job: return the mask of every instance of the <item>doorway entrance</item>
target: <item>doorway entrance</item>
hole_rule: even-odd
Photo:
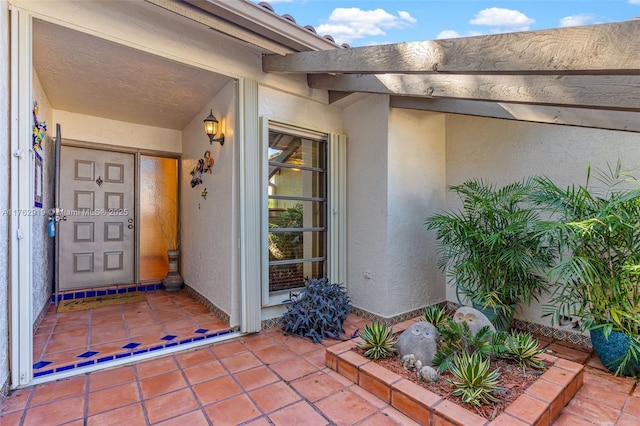
[[[60,205],[67,219],[60,222],[59,255],[59,291],[98,287],[126,283],[133,283],[135,279],[135,207],[134,154],[81,148],[62,145],[60,165]]]

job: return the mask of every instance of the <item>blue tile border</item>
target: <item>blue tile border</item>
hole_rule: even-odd
[[[49,365],[52,364],[52,361],[40,361],[34,364],[33,363],[33,368],[36,369],[40,369]]]
[[[165,344],[134,350],[141,343],[132,342],[122,347],[128,351],[120,353],[89,360],[83,360],[75,364],[65,365],[42,371],[38,371],[34,372],[34,378],[40,377],[66,371],[74,370],[74,369],[130,357],[135,359],[135,355],[145,354],[167,348],[177,347],[198,341],[207,340],[215,337],[227,335],[237,331],[238,327],[221,330],[217,332],[179,340],[180,341],[169,341],[165,339]],[[33,365],[34,370],[43,368],[51,364],[51,361],[40,361]],[[87,351],[79,356],[83,355],[90,357],[97,355],[100,352],[92,351]],[[178,337],[173,335],[166,335],[172,340]],[[201,329],[206,333],[207,330]]]
[[[57,294],[57,301],[68,300],[72,300],[93,297],[126,293],[139,291],[142,292],[146,292],[162,290],[162,283],[157,284],[133,285],[119,286],[115,288],[97,289],[91,290],[73,291]],[[51,303],[55,303],[56,299],[56,295],[51,295],[50,300]]]

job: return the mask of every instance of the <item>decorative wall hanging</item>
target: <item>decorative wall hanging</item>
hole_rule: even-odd
[[[201,193],[202,199],[203,197],[206,201],[207,193],[207,188],[205,188]]]
[[[211,153],[208,149],[204,154],[204,158],[198,159],[198,164],[194,167],[190,173],[191,177],[192,175],[191,186],[193,188],[198,185],[203,183],[201,176],[203,173],[207,173],[212,174],[212,168],[214,164],[214,160],[211,156]]]
[[[39,208],[43,208],[43,160],[36,150],[34,152],[34,207]]]
[[[34,151],[43,150],[43,143],[47,129],[46,122],[39,122],[37,117],[39,112],[38,104],[36,100],[33,109],[33,122],[34,120],[32,137],[33,141],[33,147]]]

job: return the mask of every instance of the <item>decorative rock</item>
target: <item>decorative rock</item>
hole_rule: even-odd
[[[437,371],[433,368],[430,366],[425,366],[418,370],[417,374],[418,380],[422,380],[427,382],[428,383],[434,383],[438,381],[439,379],[439,375]]]
[[[466,306],[462,306],[456,310],[453,319],[456,323],[467,323],[474,337],[483,326],[489,326],[490,330],[495,332],[496,331],[494,326],[488,318],[481,312],[474,308]]]
[[[415,356],[412,354],[405,354],[407,355],[402,356],[402,364],[404,369],[407,370],[413,370],[415,367]]]
[[[411,354],[415,357],[413,368],[418,360],[422,366],[430,366],[432,362],[433,357],[437,350],[437,341],[439,336],[436,327],[430,323],[422,321],[413,324],[399,336],[398,340],[395,346],[398,351],[399,356],[404,360],[404,356]]]

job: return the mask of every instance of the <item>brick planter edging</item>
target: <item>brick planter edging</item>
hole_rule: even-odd
[[[583,365],[543,353],[540,358],[550,365],[548,369],[494,420],[490,422],[484,418],[412,382],[364,357],[352,350],[361,340],[357,338],[326,348],[325,365],[347,378],[420,424],[448,424],[464,426],[481,425],[550,425],[559,415],[561,411],[571,400],[583,384]],[[396,331],[406,329],[413,321],[409,320],[394,327]]]

